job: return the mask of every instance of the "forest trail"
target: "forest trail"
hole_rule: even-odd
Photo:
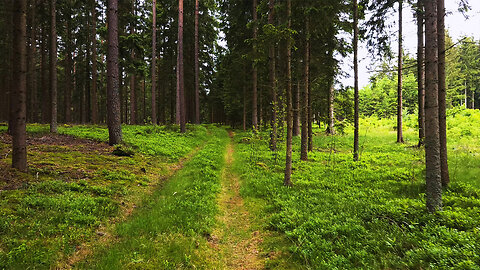
[[[233,172],[232,168],[234,161],[234,148],[233,139],[234,133],[229,130],[229,135],[231,139],[227,146],[227,150],[225,156],[225,166],[222,170],[221,175],[222,190],[217,200],[219,205],[220,213],[217,217],[217,225],[212,234],[209,240],[210,247],[216,251],[222,264],[228,269],[263,269],[264,262],[259,255],[259,245],[263,240],[259,231],[255,231],[252,227],[250,214],[246,208],[243,199],[240,194],[240,177]]]

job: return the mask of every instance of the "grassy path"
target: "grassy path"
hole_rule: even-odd
[[[221,175],[221,179],[222,189],[217,200],[219,205],[220,213],[217,217],[217,225],[209,239],[209,246],[216,251],[219,260],[225,269],[263,269],[263,262],[259,255],[258,246],[263,241],[260,232],[255,230],[252,225],[250,214],[244,203],[243,199],[240,194],[240,177],[233,172],[232,168],[234,160],[234,146],[232,140],[228,143],[225,155],[225,165],[222,170]],[[233,137],[233,132],[230,132],[230,137]]]

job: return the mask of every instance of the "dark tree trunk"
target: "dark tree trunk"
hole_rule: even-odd
[[[27,120],[35,123],[36,107],[36,97],[37,93],[36,78],[36,0],[32,0],[29,9],[28,21],[29,35],[30,44],[27,55],[27,87],[28,91],[27,96],[27,100],[29,100],[29,104],[27,114]]]
[[[26,128],[26,79],[26,20],[26,0],[15,0],[13,6],[13,50],[12,65],[11,106],[12,116],[10,129],[12,136],[12,167],[24,172],[28,171],[27,170]]]
[[[199,0],[196,0],[195,3],[195,122],[196,124],[200,124],[200,113],[199,84],[200,84],[199,79],[199,72],[200,74],[199,66]]]
[[[71,99],[73,86],[72,69],[73,64],[72,53],[72,40],[71,31],[70,20],[66,20],[66,25],[65,54],[65,67],[64,71],[65,73],[65,77],[64,104],[65,108],[64,112],[65,122],[68,123],[72,122],[71,113],[72,104],[71,103]]]
[[[247,75],[246,66],[244,63],[243,70],[244,79],[243,88],[243,106],[242,121],[243,131],[246,131],[247,126],[246,121],[247,123],[247,87],[246,82],[248,81],[247,79]]]
[[[179,0],[179,7],[178,12],[179,10],[178,27],[178,45],[177,52],[178,50],[177,59],[177,120],[180,125],[180,132],[185,134],[186,128],[186,114],[184,88],[184,72],[183,41],[183,17],[184,13],[183,6],[183,0]]]
[[[107,13],[108,27],[108,43],[107,66],[107,102],[108,118],[109,140],[109,144],[112,145],[119,144],[122,140],[122,136],[119,91],[119,70],[118,65],[119,59],[118,36],[118,0],[108,0],[108,9]]]
[[[275,49],[275,43],[271,42],[269,49],[269,78],[271,91],[272,101],[271,131],[270,140],[270,149],[275,152],[277,148],[277,113],[278,107],[277,100],[276,77]],[[275,0],[269,0],[269,8],[268,23],[274,26],[274,10]]]
[[[137,108],[136,95],[136,72],[134,69],[130,75],[130,84],[129,88],[130,92],[130,122],[128,122],[132,125],[136,125],[136,112]],[[135,51],[132,47],[131,54],[131,60],[135,62]],[[131,35],[135,35],[135,30],[134,23],[132,23],[131,26]],[[135,16],[135,1],[132,1],[132,12]]]
[[[309,26],[309,21],[307,18],[306,27],[306,32],[304,64],[304,77],[303,98],[301,106],[301,116],[302,120],[301,133],[301,160],[308,160],[308,103],[308,99],[309,93],[308,95],[309,85],[309,62],[310,62],[309,58],[310,54],[309,53],[310,49]]]
[[[431,213],[442,209],[442,193],[441,172],[439,122],[438,97],[438,54],[437,19],[437,0],[425,1],[426,26],[425,30],[426,34],[426,76],[425,117],[425,142],[426,164],[426,204],[427,208]]]
[[[297,83],[296,87],[295,88],[294,98],[293,119],[293,136],[299,136],[300,134],[300,125],[301,127],[300,120],[300,114],[301,116],[300,109],[300,103],[301,83],[301,66],[302,65],[298,64],[299,69],[298,74],[296,79]]]
[[[403,83],[402,79],[403,67],[403,0],[399,0],[399,36],[398,59],[398,74],[397,97],[397,143],[404,143],[403,136],[403,119],[402,115],[403,109]]]
[[[98,112],[97,89],[97,79],[98,75],[97,66],[97,52],[96,41],[97,43],[96,34],[97,36],[96,29],[96,21],[97,17],[96,12],[96,1],[94,0],[92,4],[92,9],[91,13],[92,19],[92,34],[91,38],[92,46],[92,67],[91,65],[92,73],[92,81],[90,97],[91,109],[91,119],[93,124],[98,124]]]
[[[42,98],[42,123],[49,123],[50,117],[50,92],[48,74],[47,51],[48,53],[47,46],[47,36],[45,26],[42,30],[41,56],[41,76]]]
[[[424,13],[423,0],[417,0],[417,37],[418,41],[417,50],[417,62],[418,94],[418,114],[419,136],[419,141],[418,145],[419,147],[424,145],[425,133],[425,72],[424,37]]]
[[[152,83],[151,94],[151,112],[152,124],[155,125],[157,124],[156,102],[156,33],[157,29],[156,28],[156,0],[153,0],[152,11],[152,20],[153,24],[152,26],[153,30],[152,35],[152,62],[151,73],[152,79],[151,85]]]
[[[252,93],[252,125],[255,130],[259,129],[258,128],[258,115],[257,106],[258,108],[257,102],[258,96],[257,98],[258,93],[257,89],[258,77],[258,73],[256,64],[254,59],[252,66],[253,70],[252,75],[253,86]],[[253,29],[253,54],[255,58],[256,56],[256,51],[257,53],[256,44],[258,32],[258,28],[257,22],[258,24],[257,11],[257,0],[253,0],[253,24],[254,22]]]
[[[287,71],[286,78],[287,112],[287,118],[286,116],[287,124],[287,130],[286,153],[286,163],[284,179],[284,186],[292,186],[291,176],[292,172],[292,148],[293,126],[293,121],[292,98],[292,83],[291,60],[291,42],[290,38],[287,38],[286,54],[287,62],[286,73]],[[291,0],[287,0],[287,10],[288,28],[291,29]]]
[[[50,0],[50,20],[51,18],[50,25],[51,29],[50,30],[50,77],[51,99],[51,110],[50,133],[57,133],[57,69],[57,44],[56,21],[56,0]]]
[[[354,0],[353,7],[354,20],[353,24],[354,34],[353,42],[354,62],[354,148],[353,155],[354,161],[358,161],[359,157],[359,84],[358,79],[359,81],[358,74],[358,1]]]
[[[313,122],[312,103],[311,92],[311,88],[310,75],[309,73],[308,80],[308,129],[308,150],[309,152],[313,151],[313,125],[312,127]],[[311,45],[309,44],[308,56],[308,60],[307,65],[310,66],[310,61],[311,57],[310,52],[310,47]]]
[[[445,187],[449,186],[450,181],[447,156],[447,141],[446,110],[446,77],[445,68],[446,68],[445,53],[445,4],[444,0],[437,0],[438,2],[437,14],[438,48],[438,91],[439,125],[440,147],[441,171],[442,186]],[[473,108],[474,100],[472,94],[472,110]]]

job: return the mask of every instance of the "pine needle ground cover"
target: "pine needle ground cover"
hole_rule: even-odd
[[[478,177],[480,160],[478,145],[480,141],[479,129],[471,128],[480,126],[480,112],[467,110],[451,112],[448,121],[451,185],[444,193],[444,210],[433,215],[425,210],[424,150],[415,147],[418,141],[414,125],[416,119],[412,116],[406,120],[405,134],[406,144],[395,144],[395,120],[363,119],[361,123],[361,161],[356,163],[352,161],[353,132],[347,127],[343,136],[325,136],[321,130],[315,130],[314,151],[309,154],[309,162],[299,161],[299,140],[294,143],[294,188],[283,188],[284,150],[274,153],[268,150],[268,133],[256,134],[244,133],[237,136],[237,170],[243,179],[242,193],[248,202],[263,205],[259,214],[265,216],[265,229],[284,235],[289,240],[281,242],[288,248],[279,249],[284,255],[270,257],[267,253],[267,268],[281,269],[287,260],[299,268],[324,269],[427,269],[431,268],[448,269],[478,269],[480,264],[480,181]],[[272,243],[265,243],[264,249],[270,251]]]
[[[11,138],[5,134],[6,127],[0,127],[0,164],[2,172],[0,179],[0,269],[49,269],[61,262],[65,263],[68,257],[79,252],[89,252],[89,243],[103,240],[117,223],[123,221],[142,202],[143,198],[155,190],[171,174],[178,162],[204,144],[210,136],[210,129],[217,128],[203,126],[189,127],[188,135],[180,135],[174,127],[128,126],[123,128],[125,144],[120,147],[131,152],[132,156],[116,156],[111,153],[116,149],[103,142],[108,141],[108,132],[105,127],[83,126],[64,126],[59,128],[60,135],[48,135],[48,125],[28,125],[29,139],[28,153],[29,174],[20,174],[10,169],[11,159]]]

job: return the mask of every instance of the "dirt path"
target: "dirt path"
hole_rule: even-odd
[[[217,218],[218,224],[211,237],[210,241],[210,246],[217,251],[218,258],[227,269],[263,269],[264,261],[259,257],[258,245],[263,241],[259,232],[254,230],[251,225],[250,219],[250,215],[244,204],[243,200],[240,194],[240,179],[232,170],[234,158],[233,156],[234,148],[232,140],[227,146],[227,150],[225,156],[225,166],[222,171],[222,190],[218,198],[218,202],[220,210],[220,214]],[[230,137],[233,137],[233,132],[229,132]]]

